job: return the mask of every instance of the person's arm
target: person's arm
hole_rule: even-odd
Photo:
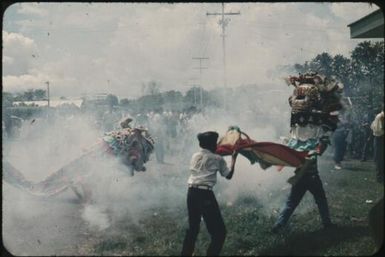
[[[232,177],[234,173],[236,158],[238,154],[238,152],[234,151],[232,155],[232,159],[231,163],[230,172],[226,177],[226,179],[229,179],[229,181]]]

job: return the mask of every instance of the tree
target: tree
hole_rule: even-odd
[[[324,53],[318,55],[311,61],[310,66],[311,69],[326,76],[331,76],[332,74],[332,69],[333,59],[329,54],[324,52]]]
[[[161,85],[155,81],[151,81],[146,84],[143,83],[142,86],[142,94],[145,95],[153,95],[158,94],[160,93],[160,89]]]
[[[294,64],[293,68],[297,71],[302,73],[310,70],[317,71],[322,74],[328,76],[334,76],[344,84],[344,94],[351,97],[358,122],[363,118],[364,114],[369,114],[369,119],[371,119],[376,109],[383,104],[384,90],[384,41],[375,42],[365,41],[358,44],[351,54],[350,59],[341,55],[331,56],[327,53],[320,54],[310,61],[303,64]]]
[[[333,75],[344,84],[344,87],[345,95],[351,95],[351,88],[353,83],[350,75],[352,70],[351,61],[350,59],[345,57],[342,55],[337,55],[333,58],[331,70]]]
[[[310,71],[310,68],[309,63],[307,60],[304,64],[304,65],[299,64],[295,64],[294,67],[294,68],[297,72],[302,74]]]
[[[36,89],[34,92],[34,96],[35,100],[43,100],[47,98],[46,90],[40,89]]]
[[[359,72],[364,76],[372,76],[379,73],[379,71],[383,71],[384,67],[384,42],[376,42],[372,44],[370,41],[365,41],[360,43],[359,43],[357,47],[352,51],[351,56],[352,61],[354,66],[357,70]]]
[[[34,94],[34,90],[32,89],[27,90],[25,93],[24,91],[23,97],[24,101],[33,101],[35,96]]]
[[[366,104],[371,116],[375,115],[373,110],[383,103],[384,90],[383,92],[384,74],[384,42],[375,42],[365,41],[358,44],[351,54],[352,64],[352,78],[356,83],[356,87],[353,88],[355,94],[363,96],[364,95],[369,95],[368,99],[362,104]]]
[[[126,98],[124,98],[120,100],[120,105],[125,106],[129,105],[130,101]]]
[[[3,110],[7,107],[11,107],[13,103],[13,97],[12,93],[7,92],[3,92],[2,97],[2,104]]]
[[[118,97],[112,94],[108,94],[110,95],[107,95],[105,101],[106,99],[106,103],[110,106],[108,107],[112,107],[118,105],[119,103]]]
[[[187,91],[185,95],[185,102],[190,104],[189,105],[199,104],[198,103],[199,99],[199,93],[200,95],[199,88],[200,87],[194,86]]]

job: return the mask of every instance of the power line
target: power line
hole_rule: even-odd
[[[200,75],[200,103],[201,109],[203,106],[203,93],[202,76],[202,69],[208,69],[208,67],[202,67],[202,60],[207,60],[210,58],[206,57],[192,57],[192,59],[197,60],[199,60],[199,67],[194,67],[194,69],[199,69]]]
[[[196,91],[195,86],[196,88],[196,83],[191,84],[188,86],[191,86],[193,91],[194,99],[194,106],[198,105],[197,104],[197,100]],[[191,78],[190,77],[189,81],[195,81],[198,79],[195,77]]]

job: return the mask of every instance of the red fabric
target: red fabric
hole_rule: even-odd
[[[217,148],[216,153],[223,156],[227,155],[231,155],[234,151],[238,152],[246,148],[252,148],[252,151],[254,151],[265,154],[268,154],[277,158],[289,164],[294,167],[297,167],[303,164],[305,160],[305,157],[309,154],[306,152],[300,152],[292,149],[284,145],[275,143],[267,142],[257,142],[253,140],[249,139],[239,139],[236,144],[232,145],[228,144],[224,145],[218,145]]]

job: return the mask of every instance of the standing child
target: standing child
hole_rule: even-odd
[[[218,133],[210,131],[209,132],[199,133],[197,136],[201,150],[192,156],[190,167],[191,175],[188,180],[188,186],[187,203],[189,226],[184,239],[181,256],[192,256],[199,231],[201,219],[202,216],[211,237],[211,241],[207,250],[207,256],[218,256],[223,246],[226,234],[225,225],[219,207],[212,189],[216,182],[217,172],[228,179],[232,178],[234,171],[235,161],[237,153],[233,153],[232,158],[231,167],[229,171],[226,162],[222,156],[215,154],[217,145]]]

